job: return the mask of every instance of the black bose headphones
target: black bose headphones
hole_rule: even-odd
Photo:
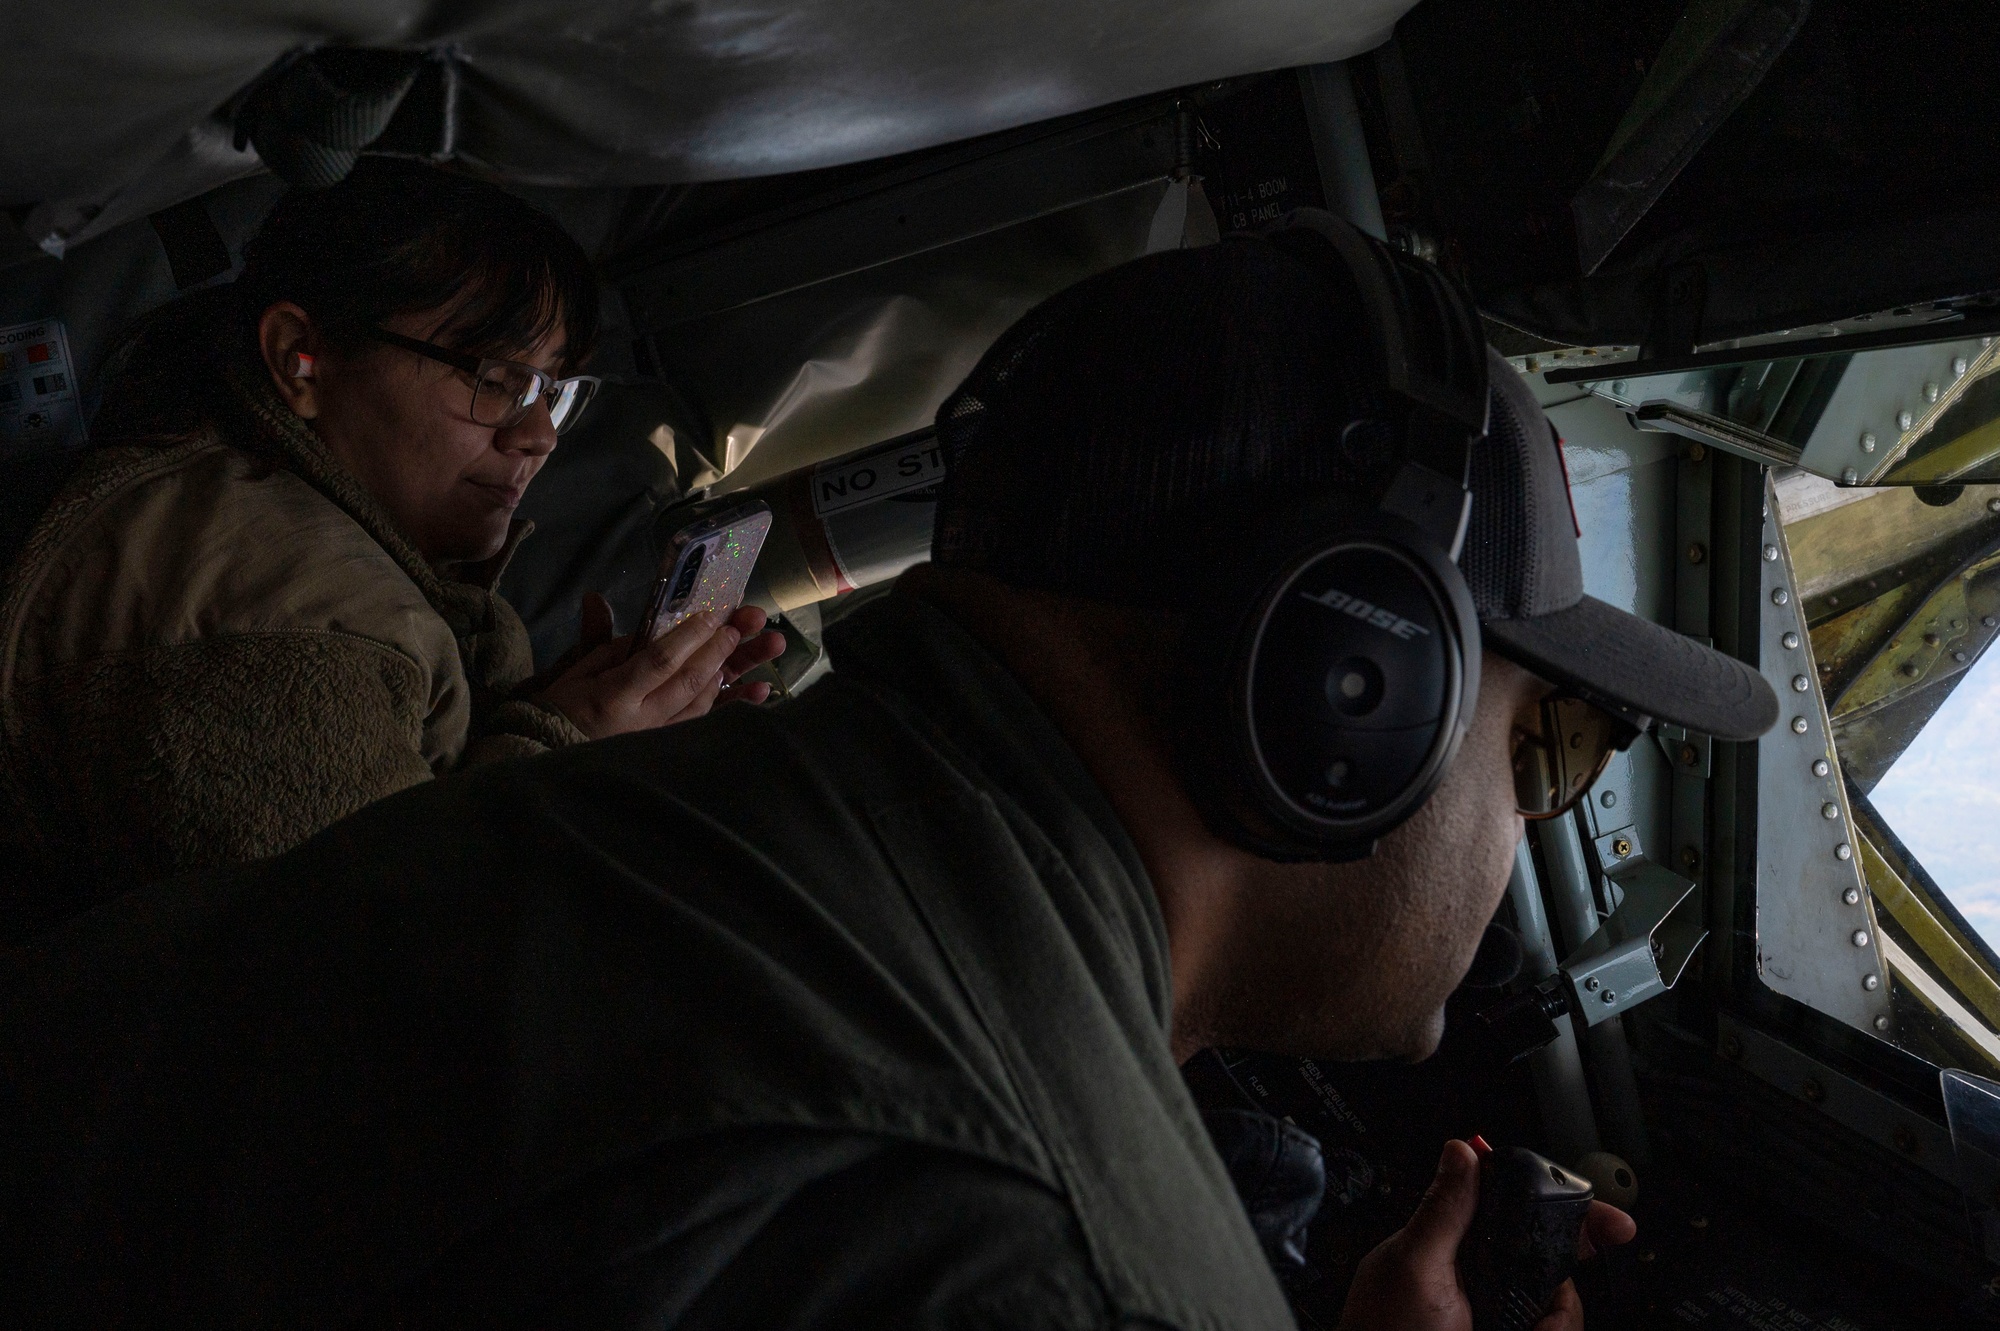
[[[1349,282],[1361,294],[1392,419],[1347,422],[1343,430],[1386,431],[1401,460],[1382,499],[1372,507],[1321,498],[1242,515],[1242,552],[1188,637],[1182,660],[1181,774],[1213,831],[1241,847],[1278,861],[1345,861],[1369,856],[1379,838],[1414,814],[1438,787],[1471,722],[1479,688],[1480,635],[1471,595],[1456,564],[1470,515],[1470,450],[1487,432],[1487,351],[1471,299],[1434,267],[1373,240],[1327,213],[1304,209],[1281,218],[1250,243],[1270,243]]]

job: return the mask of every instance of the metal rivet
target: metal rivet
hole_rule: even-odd
[[[1852,850],[1850,844],[1845,841],[1836,845],[1835,854],[1837,859],[1844,862],[1852,859]]]
[[[1872,432],[1865,432],[1861,435],[1860,446],[1864,452],[1871,453],[1877,448],[1877,436]]]
[[[1800,643],[1799,635],[1795,632],[1787,631],[1782,635],[1781,642],[1782,646],[1787,649],[1796,649]]]
[[[1858,482],[1858,474],[1856,470],[1850,467],[1843,470],[1841,477],[1842,484],[1852,486]]]
[[[1790,596],[1787,589],[1781,587],[1773,590],[1770,598],[1773,604],[1781,606],[1789,602]]]
[[[1914,419],[1913,414],[1906,409],[1898,413],[1897,422],[1900,429],[1906,431],[1912,427]]]
[[[1687,558],[1690,563],[1699,565],[1704,562],[1706,555],[1705,547],[1699,543],[1691,543],[1687,550]]]
[[[1852,934],[1850,940],[1854,946],[1864,948],[1870,944],[1870,937],[1866,929],[1857,929]]]
[[[1955,650],[1950,654],[1955,663],[1964,663],[1967,659],[1967,654],[1961,650]]]
[[[1795,733],[1804,734],[1808,731],[1808,722],[1803,716],[1792,719],[1791,727]]]
[[[1762,551],[1764,560],[1768,562],[1775,562],[1779,557],[1780,552],[1777,546],[1768,544],[1764,546]]]
[[[1700,463],[1705,459],[1706,453],[1705,446],[1699,442],[1692,442],[1689,447],[1687,456],[1691,463]]]
[[[1907,662],[1899,668],[1901,674],[1909,678],[1916,678],[1921,672],[1919,666],[1914,662]]]
[[[1825,1090],[1821,1083],[1815,1079],[1807,1078],[1804,1082],[1802,1088],[1802,1094],[1807,1101],[1816,1104],[1823,1102],[1825,1098]]]
[[[1821,813],[1823,818],[1830,820],[1837,820],[1840,816],[1840,810],[1838,804],[1831,802],[1827,802],[1822,805]]]
[[[1941,640],[1937,634],[1933,632],[1926,632],[1923,636],[1923,640],[1926,645],[1934,647],[1938,646]]]
[[[1611,790],[1605,790],[1600,797],[1600,802],[1603,807],[1608,808],[1614,807],[1617,802],[1617,795],[1615,791]]]
[[[1614,381],[1611,386],[1611,392],[1614,394],[1623,394],[1626,390],[1627,385],[1625,381]]]
[[[1810,681],[1806,675],[1798,675],[1793,678],[1791,685],[1794,691],[1802,693],[1807,692],[1810,687]]]
[[[1814,776],[1819,777],[1826,777],[1830,771],[1830,765],[1827,760],[1822,758],[1814,761],[1811,769]]]
[[[2000,625],[2000,620],[1992,615],[1982,616],[1981,622],[1982,626],[1988,628],[1993,628]]]
[[[2000,513],[2000,496],[1987,499],[1986,506],[1989,512]]]
[[[1963,376],[1968,368],[1968,361],[1962,357],[1955,357],[1952,363],[1952,372],[1955,377]]]
[[[1681,861],[1684,867],[1691,871],[1697,868],[1700,862],[1699,853],[1693,846],[1683,848],[1681,855]]]
[[[1843,902],[1850,906],[1858,905],[1860,901],[1860,893],[1858,888],[1850,886],[1843,891],[1842,896]]]
[[[1621,858],[1629,856],[1632,850],[1632,843],[1628,838],[1619,837],[1612,844],[1612,849],[1615,855]]]
[[[1742,1054],[1742,1046],[1739,1037],[1733,1034],[1724,1034],[1720,1042],[1720,1051],[1724,1057],[1732,1061],[1740,1058]]]
[[[1596,976],[1590,976],[1585,979],[1583,988],[1588,992],[1595,992],[1600,986],[1600,982]]]
[[[1616,1004],[1617,996],[1614,990],[1605,989],[1601,995],[1601,1001],[1607,1005]]]
[[[1927,382],[1924,386],[1924,395],[1927,403],[1936,403],[1941,395],[1939,385],[1935,382]]]
[[[1862,984],[1864,990],[1871,992],[1879,989],[1881,983],[1878,974],[1870,973],[1863,977]]]
[[[1881,1015],[1874,1018],[1873,1024],[1875,1029],[1879,1031],[1887,1031],[1891,1024],[1888,1016]]]

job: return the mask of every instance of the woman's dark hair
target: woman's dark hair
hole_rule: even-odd
[[[244,251],[244,267],[235,284],[238,309],[249,322],[276,301],[293,301],[311,315],[323,336],[343,351],[361,346],[367,330],[398,314],[441,309],[462,300],[432,339],[472,355],[516,356],[536,345],[560,323],[566,335],[565,366],[579,366],[594,345],[598,315],[597,283],[584,251],[551,217],[493,185],[415,163],[365,158],[343,182],[323,190],[290,192],[278,201]]]
[[[256,323],[263,310],[282,300],[300,305],[335,349],[366,347],[366,330],[400,314],[450,308],[449,317],[430,339],[469,354],[510,358],[530,350],[559,325],[565,333],[564,368],[572,373],[594,349],[599,313],[597,281],[584,250],[551,217],[493,185],[417,163],[369,157],[339,184],[320,190],[292,190],[278,200],[244,250],[243,270],[233,284],[191,293],[145,317],[120,339],[107,361],[103,404],[92,426],[93,437],[104,441],[179,435],[213,412],[222,356],[246,356],[256,363]]]

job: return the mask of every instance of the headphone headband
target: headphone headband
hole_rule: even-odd
[[[1434,266],[1389,247],[1321,209],[1296,209],[1256,234],[1310,264],[1340,266],[1358,291],[1375,337],[1386,386],[1411,408],[1405,435],[1405,464],[1384,497],[1381,509],[1413,522],[1433,537],[1455,561],[1461,548],[1470,513],[1469,474],[1471,448],[1486,432],[1488,421],[1487,345],[1471,296]]]

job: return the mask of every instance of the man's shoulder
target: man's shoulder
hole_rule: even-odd
[[[371,639],[423,657],[451,648],[450,633],[394,558],[342,509],[297,474],[235,447],[211,432],[161,445],[109,447],[93,455],[58,496],[7,575],[4,615],[15,677],[25,679],[72,662],[231,634],[302,632],[337,633]]]

